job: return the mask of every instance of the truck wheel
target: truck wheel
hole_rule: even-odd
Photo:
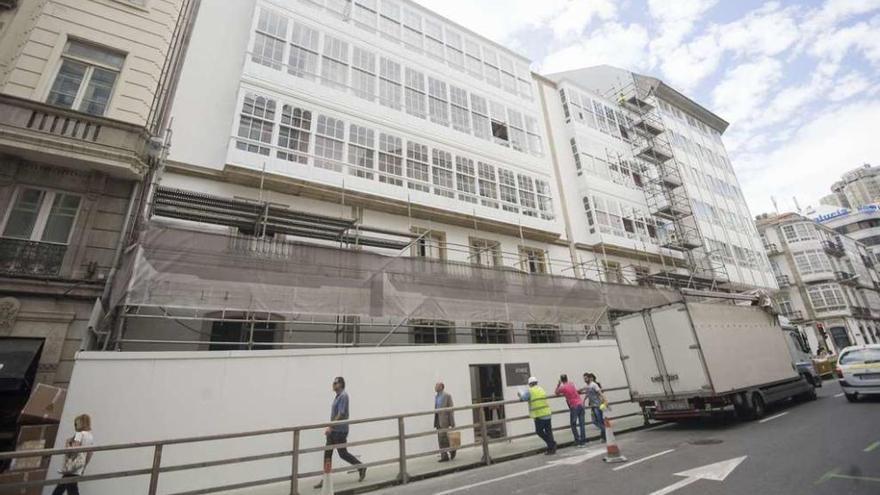
[[[808,401],[814,401],[818,399],[818,395],[815,388],[811,388],[811,389],[808,393],[807,391],[806,397]]]
[[[756,393],[752,397],[752,406],[751,410],[752,414],[752,419],[757,420],[763,418],[766,412],[766,409],[764,401],[760,394]]]
[[[858,399],[856,394],[853,394],[845,393],[845,398],[846,396],[847,401],[852,402],[852,403],[857,402]]]

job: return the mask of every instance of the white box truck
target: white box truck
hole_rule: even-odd
[[[815,389],[822,381],[801,363],[810,361],[808,348],[796,327],[782,325],[777,317],[757,306],[740,306],[724,301],[718,303],[680,302],[663,305],[616,318],[612,323],[633,401],[639,401],[646,419],[680,419],[706,416],[725,410],[734,410],[740,418],[758,418],[764,415],[767,405],[791,398],[816,399]]]

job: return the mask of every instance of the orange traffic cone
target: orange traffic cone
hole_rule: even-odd
[[[602,459],[607,463],[618,463],[627,462],[627,460],[621,453],[619,448],[616,443],[610,419],[606,416],[604,416],[604,421],[606,440],[606,456]]]
[[[328,459],[324,461],[323,471],[323,475],[321,489],[321,495],[333,495],[334,491],[332,477],[331,473],[332,467],[332,461]]]

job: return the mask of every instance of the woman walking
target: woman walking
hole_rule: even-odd
[[[58,484],[51,495],[62,495],[66,492],[72,495],[79,495],[78,485],[75,479],[81,476],[92,457],[92,453],[81,452],[77,453],[66,454],[60,472],[63,478],[73,478],[73,480]],[[81,414],[74,419],[74,423],[75,435],[66,441],[66,447],[70,448],[75,447],[86,447],[94,445],[94,439],[91,429],[91,420],[89,414]]]

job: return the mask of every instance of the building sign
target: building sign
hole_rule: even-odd
[[[835,211],[815,216],[815,221],[821,223],[827,222],[827,221],[853,213],[853,211],[847,208],[841,208]],[[880,212],[880,204],[872,203],[859,207],[857,211],[859,213],[873,213]]]
[[[528,379],[531,376],[529,363],[506,363],[504,366],[505,368],[506,386],[518,386],[527,385]]]
[[[832,212],[828,213],[819,215],[815,218],[815,221],[822,223],[835,218],[849,214],[850,210],[846,208],[842,208]]]

